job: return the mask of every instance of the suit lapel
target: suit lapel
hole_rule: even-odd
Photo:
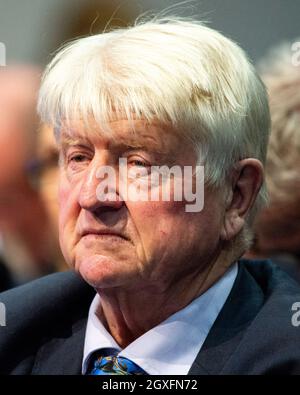
[[[204,344],[196,358],[188,374],[195,375],[220,374],[228,361],[242,341],[248,327],[256,315],[263,305],[264,297],[263,292],[251,274],[247,270],[243,264],[239,263],[239,268],[238,275],[230,294],[225,304],[213,326]]]

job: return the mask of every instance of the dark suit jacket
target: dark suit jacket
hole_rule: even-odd
[[[293,312],[291,308],[294,302],[300,302],[300,290],[297,284],[269,261],[243,261],[239,262],[238,276],[227,300],[188,374],[203,375],[216,374],[300,374],[300,327],[293,326],[291,320]],[[6,305],[6,327],[0,327],[0,374],[80,374],[87,317],[89,306],[95,294],[94,290],[72,272],[65,272],[51,275],[1,294],[0,301]]]

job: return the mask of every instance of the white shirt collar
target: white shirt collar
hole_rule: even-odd
[[[86,372],[87,364],[89,356],[95,351],[102,348],[113,348],[119,351],[119,355],[130,359],[151,375],[186,375],[190,369],[206,338],[213,324],[220,312],[231,290],[237,275],[238,269],[236,262],[214,285],[183,309],[172,315],[166,320],[143,335],[134,341],[123,350],[120,347],[103,325],[96,314],[98,308],[101,303],[99,294],[96,295],[90,307],[86,331],[84,349],[84,354],[82,366],[82,374]]]

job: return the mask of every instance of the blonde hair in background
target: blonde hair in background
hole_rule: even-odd
[[[232,41],[202,23],[191,18],[169,17],[155,17],[149,20],[138,19],[134,26],[111,31],[76,40],[62,47],[45,71],[40,92],[38,110],[42,120],[56,128],[58,140],[60,126],[80,118],[84,120],[87,127],[91,127],[90,119],[96,122],[105,133],[111,133],[108,123],[119,117],[125,117],[129,119],[133,116],[151,121],[156,120],[173,126],[175,130],[182,134],[182,138],[192,141],[199,156],[199,162],[205,165],[206,183],[216,187],[225,186],[231,171],[237,161],[249,157],[257,158],[264,164],[270,124],[267,97],[264,86],[242,49]],[[265,190],[263,186],[252,213],[266,200]],[[244,234],[243,241],[248,238]]]
[[[292,48],[292,43],[284,43],[272,49],[267,57],[260,63],[259,68],[263,79],[268,89],[269,98],[272,123],[272,128],[267,156],[266,173],[267,184],[270,198],[270,203],[287,203],[295,200],[299,201],[300,193],[299,194],[300,178],[299,168],[300,164],[300,65],[296,65],[292,60],[293,55]]]

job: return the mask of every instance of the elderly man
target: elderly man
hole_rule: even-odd
[[[256,212],[264,202],[263,172],[269,128],[269,113],[265,88],[241,49],[219,33],[195,21],[171,18],[138,23],[133,27],[80,39],[64,47],[46,69],[40,93],[38,110],[43,120],[54,128],[60,153],[60,243],[65,259],[75,271],[55,274],[3,294],[0,299],[6,306],[6,327],[1,328],[0,345],[0,372],[8,374],[130,374],[134,375],[201,374],[260,374],[300,372],[300,349],[294,346],[300,339],[295,302],[300,301],[300,291],[295,283],[268,261],[255,262],[239,260],[251,241],[251,225]]]

